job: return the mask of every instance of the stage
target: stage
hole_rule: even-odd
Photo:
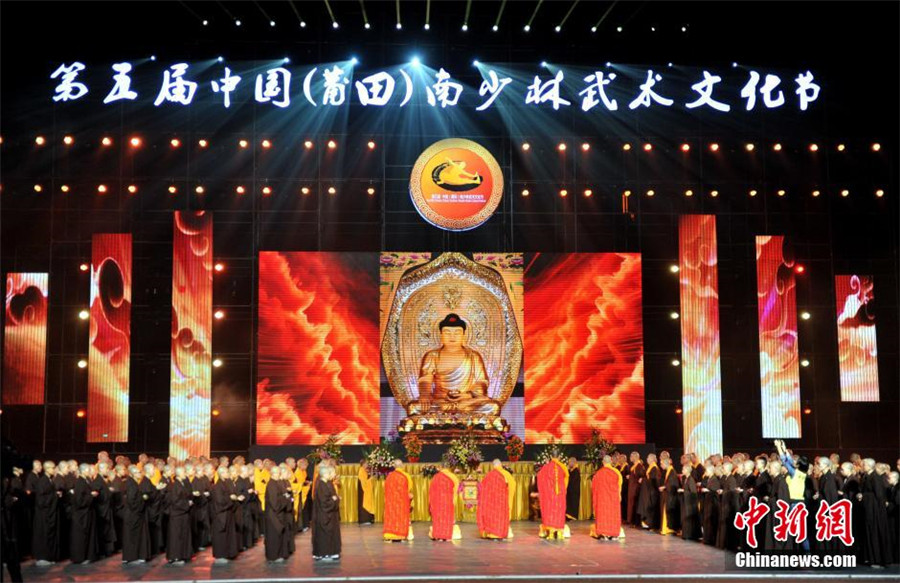
[[[463,539],[457,542],[433,542],[427,538],[428,522],[415,522],[413,526],[416,539],[411,543],[387,543],[381,539],[381,525],[342,525],[343,554],[339,563],[314,562],[311,555],[309,532],[296,536],[297,552],[283,564],[266,563],[262,541],[227,565],[214,565],[210,549],[199,553],[191,563],[182,567],[170,567],[160,555],[144,566],[122,566],[119,555],[88,565],[75,565],[65,562],[46,568],[38,568],[31,562],[23,565],[24,581],[212,581],[223,580],[260,581],[322,581],[347,580],[366,581],[493,580],[499,579],[544,580],[589,578],[610,579],[657,579],[661,577],[691,580],[724,578],[735,580],[769,577],[772,573],[762,569],[735,570],[733,553],[678,538],[627,528],[625,541],[598,541],[588,536],[590,521],[571,522],[572,538],[561,542],[541,540],[537,537],[538,523],[513,522],[514,539],[510,541],[490,541],[476,538],[475,524],[461,524]],[[811,577],[819,579],[829,576],[877,578],[896,578],[900,572],[894,567],[878,572],[867,567],[845,570],[791,571],[791,577]]]

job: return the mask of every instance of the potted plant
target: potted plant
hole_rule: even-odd
[[[422,443],[416,434],[410,433],[403,437],[402,442],[406,452],[407,458],[410,463],[416,463],[419,461],[422,450]]]
[[[524,443],[519,436],[512,434],[507,434],[505,449],[510,462],[518,462],[524,452]]]

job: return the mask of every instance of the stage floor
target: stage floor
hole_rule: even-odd
[[[297,535],[297,552],[284,563],[270,564],[265,559],[262,541],[227,565],[214,565],[210,549],[203,551],[190,563],[181,567],[168,566],[163,555],[142,566],[123,566],[119,555],[88,565],[73,565],[67,561],[47,568],[36,567],[32,560],[22,565],[24,581],[76,581],[80,582],[137,581],[194,581],[237,580],[248,582],[356,580],[382,581],[491,580],[510,580],[633,579],[682,578],[687,580],[727,578],[731,580],[770,578],[773,572],[762,570],[735,570],[733,553],[678,538],[627,528],[625,541],[598,541],[589,537],[589,521],[570,523],[573,537],[564,541],[545,541],[537,537],[538,524],[530,522],[513,522],[514,539],[510,541],[490,541],[477,538],[474,524],[461,524],[463,540],[451,542],[433,542],[427,538],[428,523],[414,523],[415,540],[411,543],[386,543],[381,539],[381,524],[364,526],[343,524],[341,529],[343,548],[341,561],[332,563],[313,562],[309,532]],[[779,571],[784,576],[821,578],[827,576],[878,578],[898,577],[897,565],[883,571],[864,567],[849,570]]]

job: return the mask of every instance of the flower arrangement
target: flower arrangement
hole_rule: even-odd
[[[563,448],[558,444],[551,440],[536,456],[535,459],[534,468],[535,472],[539,471],[543,466],[548,463],[554,458],[563,461],[567,459],[567,454]]]
[[[416,434],[412,433],[405,435],[402,439],[402,443],[405,449],[409,462],[414,463],[419,460],[423,447],[422,443]]]
[[[422,466],[421,473],[422,475],[428,477],[434,477],[440,471],[438,467],[432,464]]]
[[[385,442],[383,437],[382,442],[366,452],[365,459],[369,475],[378,478],[385,478],[393,469],[393,462],[396,457],[395,453]]]
[[[456,470],[474,470],[483,460],[483,455],[475,439],[470,435],[466,434],[450,442],[449,447],[442,457],[444,464]]]
[[[333,459],[338,464],[342,463],[341,447],[338,442],[339,438],[338,434],[332,434],[328,436],[323,444],[317,447],[313,455],[319,460],[324,460]]]
[[[598,428],[592,428],[591,432],[591,436],[585,443],[585,459],[589,461],[595,468],[599,468],[602,464],[603,457],[613,452],[616,448],[613,444],[602,437],[602,431]]]
[[[521,438],[513,434],[505,434],[506,441],[505,450],[511,462],[515,462],[519,460],[524,453],[524,444]]]

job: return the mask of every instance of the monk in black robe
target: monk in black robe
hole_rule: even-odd
[[[768,459],[764,456],[760,456],[755,459],[754,482],[752,491],[752,495],[756,497],[759,502],[768,506],[768,502],[772,488],[772,479],[768,472]],[[755,527],[755,533],[758,546],[757,549],[763,549],[766,538],[766,520],[760,520]],[[770,508],[769,513],[774,511]]]
[[[160,488],[165,488],[165,484],[159,487],[153,483],[153,477],[156,473],[156,469],[152,464],[144,465],[144,475],[139,485],[139,490],[146,503],[145,508],[151,552],[151,556],[158,554],[164,550],[162,524],[162,501],[165,495]]]
[[[662,460],[662,469],[663,475],[662,484],[660,487],[660,516],[662,517],[661,528],[661,534],[667,535],[677,533],[681,528],[681,512],[680,505],[682,496],[679,492],[681,485],[678,474],[672,466],[671,459]]]
[[[70,526],[70,551],[69,555],[72,562],[78,564],[85,564],[99,559],[95,512],[94,504],[99,492],[92,489],[90,478],[91,465],[81,464],[80,475],[76,478],[71,499],[72,509],[72,514]]]
[[[295,493],[291,486],[291,479],[293,472],[281,465],[281,470],[280,477],[284,494],[289,503],[288,506],[283,508],[280,514],[281,520],[288,530],[287,539],[287,549],[289,554],[295,553],[295,538],[294,538],[296,522],[293,511],[295,502],[294,497],[299,494]],[[311,524],[311,513],[310,520],[304,524],[303,531],[308,530],[310,527],[305,525]],[[311,496],[307,496],[307,504],[311,505]]]
[[[628,491],[630,468],[624,455],[625,454],[617,454],[617,458],[618,462],[616,466],[623,478],[622,482],[620,495],[621,515],[621,519],[623,524],[627,523],[628,503]]]
[[[166,544],[166,557],[170,564],[180,565],[191,560],[193,552],[193,546],[191,538],[191,518],[190,511],[193,504],[192,486],[187,479],[184,468],[179,467],[175,469],[175,478],[166,488],[166,504],[168,511],[168,522]]]
[[[781,500],[786,504],[790,505],[791,499],[788,484],[785,476],[782,472],[782,464],[779,460],[769,461],[768,467],[771,480],[771,490],[767,502],[771,511],[765,516],[765,550],[778,551],[795,550],[794,538],[789,535],[786,541],[779,541],[774,538],[776,521],[775,514],[778,509],[777,501]]]
[[[266,560],[273,562],[282,562],[290,556],[290,541],[293,535],[290,522],[284,522],[281,518],[287,508],[292,515],[293,509],[292,496],[285,491],[285,483],[280,479],[282,469],[276,466],[270,469],[271,476],[266,488],[265,497],[265,534],[264,541]]]
[[[148,523],[146,513],[147,495],[141,492],[139,481],[141,477],[141,471],[134,465],[130,470],[130,476],[125,481],[125,490],[124,494],[125,510],[123,522],[123,536],[122,559],[124,563],[143,563],[151,558],[151,544]]]
[[[576,458],[570,457],[568,460],[568,465],[569,477],[566,492],[566,521],[578,520],[581,497],[581,477]]]
[[[719,520],[719,501],[717,492],[720,488],[720,481],[711,462],[708,462],[705,468],[705,472],[701,479],[700,485],[701,503],[701,514],[702,540],[704,544],[711,545],[715,545],[717,535]]]
[[[240,540],[242,549],[253,547],[258,539],[258,525],[255,516],[258,499],[250,476],[251,468],[245,465],[240,468],[240,475],[235,483],[237,496],[244,499],[240,503],[240,511],[242,515],[240,526]]]
[[[112,493],[108,480],[110,476],[109,464],[105,462],[99,462],[97,468],[97,473],[91,481],[91,488],[98,493],[94,503],[98,551],[100,555],[108,557],[115,552],[117,538],[114,523],[114,511],[112,505]]]
[[[677,491],[681,493],[681,514],[682,538],[686,540],[698,540],[701,536],[701,529],[699,511],[699,490],[698,485],[693,476],[693,466],[687,464],[682,467],[682,487]]]
[[[59,560],[60,534],[60,499],[62,495],[54,483],[56,468],[54,462],[45,462],[42,471],[33,482],[35,506],[32,533],[32,554],[38,566],[47,566]]]
[[[814,517],[822,502],[826,502],[829,506],[837,502],[842,498],[841,493],[842,481],[840,477],[833,472],[831,459],[824,457],[818,461],[819,475],[817,482],[817,491],[813,505],[807,509]],[[831,553],[839,551],[845,546],[836,536],[831,539],[822,541],[816,541],[816,546],[817,550]],[[812,539],[816,539],[813,533]],[[814,530],[808,531],[814,533]]]
[[[734,527],[734,519],[739,509],[739,498],[737,478],[733,473],[733,466],[729,461],[723,464],[722,474],[720,478],[719,519],[716,541],[716,547],[722,549],[737,550],[738,532]]]
[[[876,566],[884,566],[890,563],[893,557],[893,550],[890,545],[892,540],[888,524],[887,508],[888,504],[887,487],[884,477],[876,473],[874,460],[867,458],[863,461],[863,474],[861,478],[860,499],[862,503],[864,532],[862,557],[865,564]]]
[[[71,524],[71,499],[74,489],[74,480],[69,472],[69,462],[61,460],[58,466],[58,470],[56,474],[53,478],[54,485],[60,494],[58,515],[59,519],[59,560],[69,559],[69,547]]]
[[[218,470],[218,479],[212,488],[210,505],[211,504],[213,520],[211,527],[213,555],[217,563],[223,563],[235,558],[239,550],[238,534],[234,520],[234,510],[237,499],[233,484],[230,479],[228,469],[221,466]]]
[[[661,517],[659,505],[659,490],[662,478],[660,470],[656,462],[656,456],[650,453],[647,458],[648,465],[642,485],[639,500],[639,511],[644,526],[651,530],[657,530],[660,526]]]
[[[864,531],[863,522],[863,510],[862,508],[860,478],[856,472],[854,464],[850,462],[844,462],[840,467],[840,471],[842,483],[839,493],[843,498],[849,500],[852,508],[851,512],[853,519],[851,527],[854,540],[852,551],[857,558],[858,564],[862,564],[863,544]]]
[[[634,526],[640,526],[641,522],[640,512],[638,506],[641,489],[645,474],[645,468],[641,460],[638,452],[631,452],[631,466],[628,474],[627,497],[627,509],[626,522]]]
[[[33,519],[33,499],[26,491],[25,484],[26,479],[23,468],[14,466],[12,475],[8,484],[8,495],[16,500],[9,509],[8,516],[11,540],[15,540],[18,557],[30,556],[31,530]]]
[[[210,480],[205,476],[198,472],[191,481],[191,484],[193,489],[194,503],[191,510],[192,520],[192,538],[195,548],[195,552],[203,550],[210,544],[210,532],[209,510],[208,506],[210,494]]]
[[[340,558],[341,548],[340,521],[340,499],[335,489],[333,481],[336,472],[332,466],[324,465],[320,467],[317,486],[313,495],[314,499],[312,515],[312,551],[315,560],[336,560]]]
[[[900,473],[896,472],[891,472],[888,482],[890,488],[889,492],[889,500],[888,513],[890,529],[892,534],[892,547],[894,551],[893,563],[900,563]]]
[[[124,538],[123,531],[123,527],[125,512],[125,492],[128,475],[127,470],[121,464],[115,467],[115,474],[110,485],[111,489],[111,504],[113,511],[113,522],[117,538],[116,546],[117,550],[121,550]]]

